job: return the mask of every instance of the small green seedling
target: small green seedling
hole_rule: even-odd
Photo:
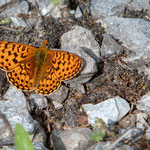
[[[0,21],[0,25],[7,24],[8,24],[12,21],[11,20],[10,18],[5,18],[7,19],[4,19]]]
[[[60,4],[61,0],[50,0],[54,5],[55,6],[61,5]]]

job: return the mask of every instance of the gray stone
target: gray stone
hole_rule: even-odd
[[[147,74],[147,77],[150,81],[150,66],[146,65],[148,66],[142,66],[138,68],[139,73],[143,73],[143,71],[146,76]]]
[[[28,26],[24,20],[22,18],[18,17],[10,17],[12,22],[11,27],[22,27],[26,28]]]
[[[18,123],[22,124],[29,134],[32,134],[34,132],[35,128],[35,123],[31,116],[30,116],[26,107],[26,99],[23,93],[15,88],[16,87],[10,86],[7,92],[5,93],[4,98],[7,101],[0,101],[0,112],[1,112],[5,115],[11,126],[14,131],[14,129],[16,124]],[[11,141],[11,136],[8,132],[4,133],[9,135],[8,136],[7,138]],[[8,143],[7,140],[6,143]]]
[[[123,52],[123,47],[116,42],[113,38],[111,38],[113,37],[108,34],[104,34],[103,37],[103,39],[101,49],[101,56],[105,57],[103,58],[113,57],[113,56],[118,54],[122,52]]]
[[[128,58],[121,58],[131,67],[140,67],[148,63],[150,60],[150,22],[146,21],[143,19],[122,18],[115,17],[107,17],[109,18],[105,18],[102,22],[103,26],[105,26],[108,34],[109,34],[115,39],[116,39],[122,43],[122,45],[126,51],[131,52],[132,52],[129,56]]]
[[[33,120],[31,116],[30,116],[26,107],[26,99],[23,93],[19,90],[12,86],[10,86],[8,90],[4,96],[4,99],[6,99],[6,101],[0,101],[0,112],[3,112],[5,115],[11,126],[13,130],[14,130],[16,123],[18,123],[22,124],[29,134],[31,140],[32,139],[33,139],[34,147],[37,150],[46,150],[48,149],[44,147],[43,143],[45,143],[46,139],[45,131],[44,130],[38,123],[38,122]],[[0,144],[4,145],[6,144],[10,144],[14,143],[14,141],[9,128],[8,129],[8,124],[7,126],[3,123],[1,117],[0,120],[0,128],[5,126],[5,130],[2,131],[4,132],[0,132]],[[3,146],[2,150],[9,149],[16,150],[15,146]],[[31,97],[35,97],[34,98],[36,97],[32,95]],[[36,131],[36,135],[35,133]]]
[[[73,87],[71,88],[76,89],[78,92],[83,94],[84,93],[85,95],[86,92],[84,86],[85,85],[80,84],[78,84],[74,83],[76,84],[72,83],[71,82],[70,87]]]
[[[50,12],[53,8],[54,6],[52,2],[49,0],[45,0],[43,3],[43,0],[36,0],[37,6],[38,4],[39,11],[42,16],[44,16]]]
[[[38,30],[42,23],[42,19],[40,18],[29,18],[26,22],[29,27],[32,28],[33,27]]]
[[[34,147],[34,150],[48,150],[50,149],[46,148],[42,142],[35,142],[37,143],[33,143]],[[4,146],[0,149],[3,150],[16,150],[16,146]]]
[[[1,8],[2,6],[7,4],[11,2],[13,0],[1,0],[0,5]]]
[[[70,12],[69,10],[70,14],[74,15],[76,12],[75,10],[70,10]]]
[[[94,142],[90,140],[90,135],[91,137],[92,131],[88,128],[74,128],[74,129],[66,131],[53,131],[52,134],[51,138],[53,145],[53,146],[55,149],[64,150],[84,150],[86,149],[94,143]]]
[[[34,144],[34,150],[48,150],[50,149],[46,148],[42,142],[37,142],[32,144]]]
[[[58,102],[54,101],[53,100],[54,107],[57,109],[61,109],[63,106],[64,105]]]
[[[147,121],[148,119],[148,115],[142,112],[138,111],[135,115],[136,121],[136,128],[139,129],[141,129],[144,133],[145,131],[145,139],[146,137],[148,141],[150,138],[150,127]]]
[[[119,16],[124,13],[125,8],[127,5],[131,0],[92,0],[91,3],[91,4],[90,8],[92,17],[97,18],[104,18],[110,16]]]
[[[150,94],[147,94],[143,96],[138,102],[136,106],[138,110],[145,112],[147,115],[150,115]]]
[[[141,0],[143,1],[139,0],[133,0],[127,5],[127,9],[131,11],[146,11],[150,9],[149,0]]]
[[[16,150],[16,147],[14,146],[2,146],[1,150]]]
[[[81,84],[85,83],[91,79],[93,75],[97,72],[97,67],[96,63],[99,62],[100,62],[100,48],[98,44],[95,40],[95,39],[90,30],[87,29],[79,26],[75,26],[72,30],[66,33],[61,36],[61,46],[63,50],[76,54],[82,58],[83,62],[83,66],[80,72],[79,76],[78,76],[72,80],[66,81],[64,82],[67,83],[72,83],[74,84],[75,82],[79,84],[80,82]]]
[[[61,87],[56,91],[52,94],[48,96],[50,98],[54,101],[61,104],[62,102],[63,104],[63,101],[67,98],[69,91],[67,87],[63,85],[61,85]]]
[[[84,51],[92,57],[98,62],[100,62],[100,49],[99,45],[95,39],[95,38],[90,30],[87,29],[80,26],[74,26],[72,30],[68,32],[63,34],[61,37],[61,48],[64,49],[70,45],[73,46],[73,45],[83,48]]]
[[[132,127],[132,128],[124,130],[121,137],[121,140],[125,140],[127,144],[129,142],[134,142],[139,140],[142,136],[144,132],[142,129],[134,127]]]
[[[11,85],[6,93],[5,92],[4,98],[7,101],[0,101],[0,111],[4,114],[5,114],[13,129],[15,128],[16,123],[19,123],[23,125],[26,130],[30,133],[33,133],[34,129],[34,121],[31,116],[30,116],[26,107],[26,99],[22,91],[16,89],[16,88],[12,86]]]
[[[48,104],[47,101],[46,97],[42,95],[37,94],[33,94],[30,96],[30,100],[34,100],[34,103],[41,109],[45,108]]]
[[[7,119],[5,115],[0,112],[1,113],[0,116],[0,145],[3,145],[7,143],[8,144],[13,144],[14,142],[13,136],[13,132],[11,126],[7,123]]]
[[[75,13],[75,18],[77,19],[81,19],[82,15],[82,13],[80,7],[78,6]]]
[[[117,97],[109,99],[105,101],[95,105],[91,104],[86,104],[82,105],[82,106],[84,110],[87,114],[88,116],[88,120],[89,124],[90,124],[94,127],[96,127],[95,120],[97,118],[99,118],[103,120],[106,124],[107,125],[113,124],[120,120],[129,112],[130,108],[129,104],[123,99],[118,96]]]
[[[146,134],[145,135],[147,140],[150,140],[150,128],[149,126],[146,130]]]
[[[36,0],[29,0],[27,1],[33,5],[31,6],[37,6],[36,3],[37,3]]]
[[[29,5],[27,1],[22,1],[18,4],[17,4],[14,6],[10,8],[4,10],[0,15],[2,17],[8,17],[8,18],[17,16],[19,14],[28,14],[29,10]]]
[[[62,17],[62,10],[61,6],[56,6],[51,10],[50,15],[56,19],[58,19]]]
[[[109,142],[98,142],[86,150],[102,150],[107,149],[107,147],[111,144],[110,140]],[[135,150],[133,148],[127,145],[123,144],[119,144],[121,143],[117,144],[114,148],[111,148],[111,150]]]
[[[37,121],[35,121],[36,123],[36,129],[34,134],[30,135],[30,139],[32,139],[32,142],[35,143],[41,142],[44,143],[46,142],[46,138],[47,138],[44,128],[41,127]]]

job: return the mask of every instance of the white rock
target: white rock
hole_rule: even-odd
[[[75,18],[77,19],[81,19],[82,15],[82,13],[80,7],[78,6],[75,13]]]
[[[13,22],[13,25],[10,26],[14,27],[12,26],[17,27],[22,27],[26,28],[28,26],[24,20],[19,17],[10,17],[12,22]]]
[[[117,97],[109,99],[105,101],[95,105],[91,104],[87,104],[83,105],[82,106],[85,112],[87,113],[88,117],[88,121],[91,125],[95,127],[96,126],[95,121],[95,119],[96,117],[102,119],[107,125],[112,124],[120,120],[129,112],[130,108],[129,104],[123,99],[118,96]]]

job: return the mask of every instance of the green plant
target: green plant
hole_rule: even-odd
[[[5,18],[7,19],[4,19],[0,21],[0,25],[7,24],[8,24],[12,21],[11,20],[10,18]]]
[[[110,136],[112,136],[113,138],[114,134],[114,133],[109,131],[107,127],[107,126],[103,120],[99,118],[95,118],[95,122],[96,128],[97,129],[99,130],[93,132],[91,136],[91,140],[98,141],[104,140],[103,139],[105,135]]]
[[[49,0],[55,5],[53,6],[58,6],[60,4],[61,0]]]
[[[101,130],[99,131],[94,131],[91,136],[91,140],[98,141],[104,140],[103,139],[103,138],[105,135],[105,131]]]
[[[21,124],[16,124],[15,131],[15,138],[14,136],[15,140],[15,143],[17,150],[34,150],[33,144],[32,143],[29,137],[29,134],[28,133]]]

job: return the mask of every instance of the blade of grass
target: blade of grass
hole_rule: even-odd
[[[33,145],[29,137],[28,133],[21,124],[16,124],[15,133],[15,142],[17,150],[34,150]]]

